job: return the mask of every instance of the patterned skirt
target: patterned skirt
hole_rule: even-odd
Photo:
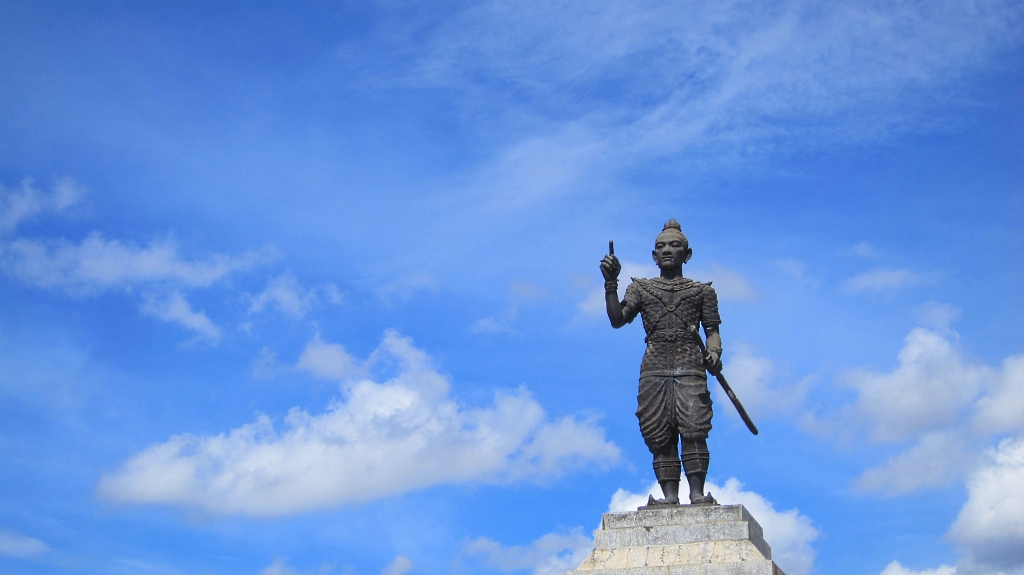
[[[679,435],[688,440],[706,439],[711,428],[712,410],[712,402],[705,378],[698,376],[659,376],[642,376],[639,385],[637,416],[645,442],[652,453],[656,453],[675,441]]]

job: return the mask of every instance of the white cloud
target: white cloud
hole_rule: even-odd
[[[321,378],[342,380],[351,378],[364,374],[363,368],[345,349],[341,344],[324,342],[318,332],[304,349],[297,362],[295,367],[309,372],[315,376]]]
[[[782,512],[776,511],[772,503],[757,493],[743,490],[743,484],[734,478],[730,478],[722,486],[708,480],[705,488],[721,504],[743,504],[763,529],[765,539],[771,547],[773,559],[783,571],[791,575],[808,575],[812,570],[815,554],[811,544],[818,536],[818,531],[814,528],[810,519],[795,509]],[[653,495],[657,498],[663,497],[659,485],[655,481],[645,494],[635,494],[619,488],[613,495],[609,507],[609,511],[632,511],[647,503],[648,495]]]
[[[56,180],[51,193],[47,194],[35,187],[32,179],[27,178],[22,181],[20,188],[15,190],[6,188],[0,183],[0,234],[12,233],[20,223],[44,212],[59,212],[77,203],[85,193],[85,189],[71,178],[60,178]]]
[[[925,431],[940,429],[952,425],[977,396],[982,383],[992,370],[966,360],[957,348],[942,334],[923,328],[915,328],[906,336],[903,347],[898,355],[899,364],[893,371],[881,374],[865,371],[853,372],[847,375],[848,382],[857,390],[856,412],[868,423],[872,438],[883,441],[898,441],[912,438]]]
[[[919,314],[919,321],[924,326],[940,331],[949,329],[952,322],[957,319],[962,315],[962,309],[949,303],[928,302],[921,306]]]
[[[322,297],[331,303],[336,305],[342,303],[343,297],[336,285],[328,284],[309,289],[303,288],[293,274],[286,272],[277,277],[270,280],[262,292],[252,297],[249,314],[262,313],[269,305],[274,305],[285,314],[298,318],[302,318],[316,305],[320,302]]]
[[[414,567],[414,563],[408,558],[402,555],[397,555],[393,561],[382,570],[381,575],[404,575],[410,571]]]
[[[968,551],[967,564],[975,566],[977,570],[1011,570],[1016,573],[1024,571],[1024,437],[1005,438],[995,449],[990,449],[986,454],[985,462],[972,473],[967,482],[968,498],[948,533],[952,539]]]
[[[654,482],[645,493],[634,493],[621,488],[617,489],[611,498],[607,512],[635,511],[639,507],[647,504],[649,496],[654,496],[656,499],[664,497],[658,482]]]
[[[743,484],[734,478],[729,478],[722,487],[708,481],[706,488],[722,504],[743,504],[763,528],[765,540],[771,545],[773,558],[782,570],[791,575],[808,575],[812,570],[815,554],[811,544],[820,534],[812,525],[811,520],[796,509],[780,512],[775,510],[773,504],[762,496],[754,492],[742,490]]]
[[[986,394],[977,401],[975,414],[973,416],[973,426],[976,430],[989,433],[1016,432],[1024,431],[1024,355],[1014,355],[1003,360],[1002,366],[990,380],[990,384]]]
[[[237,257],[216,255],[204,261],[187,261],[180,258],[174,239],[155,240],[144,247],[115,240],[104,239],[98,232],[88,235],[79,245],[62,240],[45,242],[37,240],[17,239],[6,246],[3,253],[3,265],[14,275],[26,283],[45,288],[62,288],[73,293],[87,294],[115,288],[127,288],[134,285],[160,282],[187,287],[206,287],[222,279],[230,273],[248,268],[268,256],[267,250],[246,253]]]
[[[942,565],[934,569],[929,569],[918,571],[906,568],[898,561],[894,561],[887,565],[880,575],[955,575],[957,571],[956,567]]]
[[[211,343],[219,343],[221,336],[220,330],[203,311],[194,311],[189,303],[180,292],[173,292],[163,296],[147,295],[141,308],[142,312],[164,321],[176,323],[193,332],[199,337]]]
[[[947,486],[960,477],[973,461],[969,444],[961,430],[928,433],[922,436],[916,445],[890,458],[882,464],[867,470],[853,483],[859,490],[880,492],[890,496],[899,495],[912,492],[922,488]]]
[[[269,565],[260,572],[260,575],[298,575],[297,571],[286,564],[288,563],[281,559],[276,559]]]
[[[0,531],[0,556],[7,556],[12,557],[25,558],[37,556],[47,551],[49,547],[46,543],[40,540],[9,531]]]
[[[924,275],[909,269],[891,269],[883,268],[860,273],[844,281],[842,286],[847,292],[855,294],[867,292],[877,292],[915,286],[925,281],[928,278]]]
[[[756,300],[758,295],[756,290],[743,275],[735,271],[716,264],[711,264],[709,271],[701,269],[691,271],[691,277],[700,281],[714,281],[713,285],[720,300],[725,301],[731,301],[744,302]]]
[[[206,438],[184,434],[150,447],[126,461],[116,472],[102,476],[97,491],[106,499],[128,503],[176,505],[218,514],[273,516],[373,500],[439,484],[481,482],[497,484],[554,477],[573,469],[614,464],[620,457],[619,448],[604,439],[604,433],[593,421],[566,417],[554,420],[523,390],[496,393],[492,407],[466,408],[450,398],[448,378],[434,369],[429,356],[392,330],[366,363],[394,363],[399,367],[396,375],[382,384],[366,378],[349,384],[343,398],[332,402],[324,413],[317,416],[295,407],[285,419],[287,429],[278,431],[267,416],[223,434]]]
[[[793,413],[802,403],[813,382],[813,378],[805,378],[789,385],[778,385],[773,382],[777,379],[777,371],[771,359],[755,355],[749,347],[741,343],[736,343],[723,353],[723,357],[726,361],[723,371],[729,383],[752,419],[756,421],[762,418],[785,416]],[[709,376],[709,385],[715,395],[715,400],[733,418],[739,421],[739,415],[733,408],[729,399],[715,381],[713,376]]]
[[[529,570],[532,575],[563,575],[569,570],[575,569],[589,554],[593,547],[593,540],[583,535],[580,529],[563,534],[549,533],[524,546],[506,546],[489,539],[481,537],[468,542],[465,551],[468,555],[482,556],[487,565],[502,572]]]

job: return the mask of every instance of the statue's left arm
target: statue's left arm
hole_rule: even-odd
[[[716,372],[721,370],[722,366],[721,358],[722,342],[720,332],[719,325],[704,326],[706,338],[706,344],[710,358],[708,367],[709,371]]]
[[[721,357],[722,353],[722,342],[720,332],[721,319],[719,313],[717,295],[713,287],[709,283],[703,292],[702,321],[706,338],[706,346],[709,356],[707,368],[714,373],[720,371],[722,367]]]

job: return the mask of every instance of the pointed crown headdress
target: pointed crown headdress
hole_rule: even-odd
[[[683,242],[685,242],[688,246],[688,239],[685,235],[681,230],[680,224],[673,218],[667,221],[663,227],[662,233],[673,233],[677,234],[682,237]]]

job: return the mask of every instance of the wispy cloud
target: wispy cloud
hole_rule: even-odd
[[[65,177],[56,180],[50,193],[48,194],[38,189],[31,178],[25,178],[18,189],[8,189],[0,183],[0,235],[13,233],[19,224],[45,212],[60,212],[79,202],[85,193],[85,188],[71,178]]]
[[[0,531],[0,556],[24,558],[37,556],[49,550],[49,546],[44,542],[40,540],[20,534],[9,531]]]
[[[894,269],[882,268],[861,273],[849,278],[843,282],[843,289],[849,293],[856,294],[868,292],[878,292],[899,289],[919,285],[930,277],[910,269]]]
[[[274,306],[287,315],[297,318],[303,318],[315,306],[323,300],[333,304],[340,304],[343,298],[340,291],[336,285],[328,284],[312,288],[303,288],[296,277],[292,274],[286,272],[270,280],[262,292],[252,297],[249,315],[263,312],[270,306]]]
[[[176,241],[171,237],[153,241],[144,247],[114,239],[105,239],[99,232],[94,232],[77,244],[63,240],[49,241],[18,239],[8,244],[3,254],[4,264],[11,273],[26,283],[45,288],[61,288],[73,294],[90,294],[110,289],[125,288],[140,284],[163,282],[186,287],[206,287],[237,271],[247,269],[272,256],[272,250],[251,251],[238,256],[215,255],[203,261],[189,261],[179,256]]]
[[[553,477],[583,467],[606,466],[619,461],[619,449],[604,438],[604,433],[592,420],[569,417],[553,419],[523,390],[496,393],[492,407],[466,408],[450,398],[448,378],[434,368],[428,355],[394,332],[389,332],[370,360],[397,363],[400,371],[382,384],[365,378],[347,384],[344,398],[335,401],[319,416],[294,407],[286,418],[287,430],[277,431],[268,416],[218,436],[180,435],[146,449],[100,481],[97,489],[104,498],[119,502],[177,505],[211,513],[275,516],[382,498],[438,484],[476,482],[503,483]]]
[[[735,162],[737,158],[778,148],[777,141],[786,140],[786,149],[842,141],[873,140],[895,132],[932,129],[956,116],[938,111],[964,96],[961,78],[991,63],[991,57],[1020,42],[1021,7],[1011,0],[944,4],[916,2],[888,5],[858,1],[824,10],[813,4],[793,3],[769,7],[744,1],[673,4],[638,3],[597,5],[585,2],[542,3],[497,0],[470,5],[438,23],[425,22],[416,34],[427,39],[413,49],[394,47],[388,81],[405,85],[444,86],[458,99],[472,122],[495,122],[524,117],[533,129],[519,135],[477,172],[470,187],[486,194],[495,207],[517,207],[575,190],[597,187],[619,168],[666,155],[701,166]],[[382,25],[381,41],[390,42],[393,28]],[[379,66],[373,81],[382,80]]]
[[[141,308],[143,313],[168,322],[176,323],[193,332],[200,338],[214,344],[219,343],[221,336],[220,330],[203,311],[195,311],[181,293],[177,292],[163,295],[147,295]]]

